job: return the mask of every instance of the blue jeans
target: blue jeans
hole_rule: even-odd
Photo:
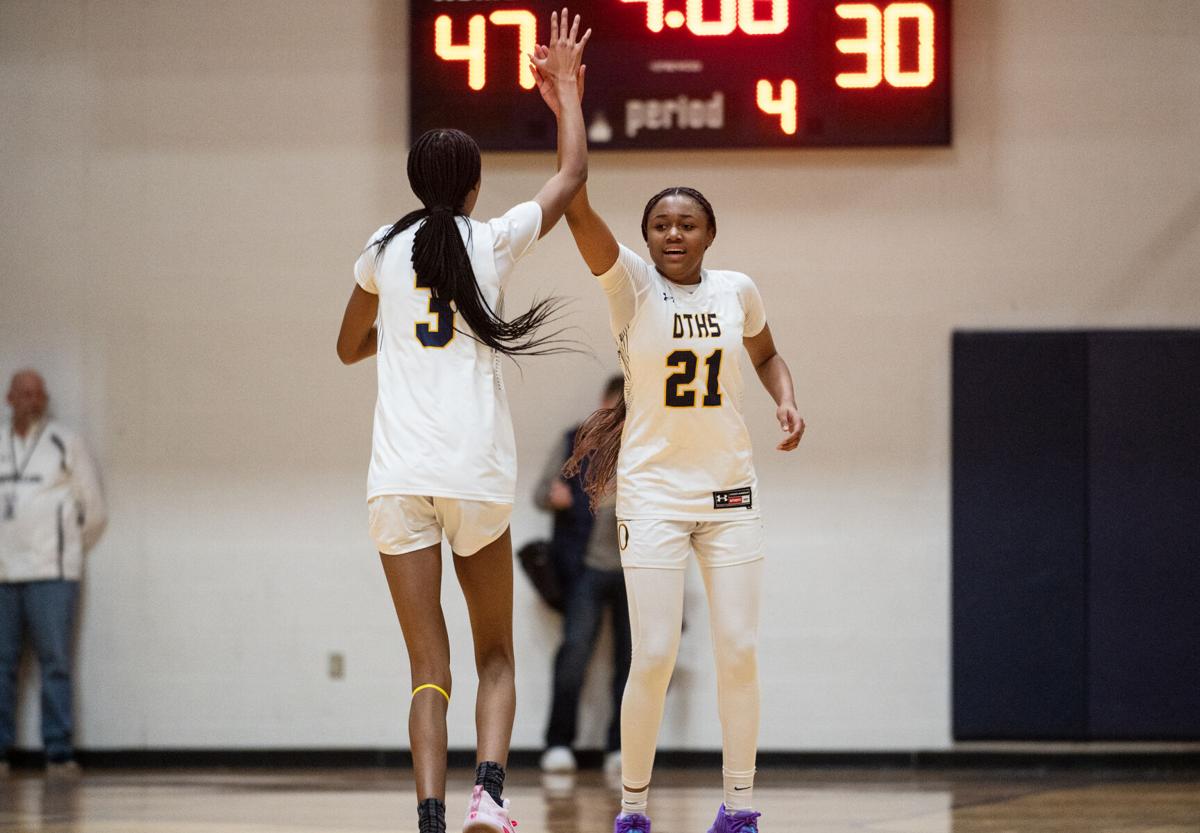
[[[628,608],[623,572],[619,570],[603,571],[585,567],[572,586],[568,596],[564,618],[563,641],[555,659],[552,707],[546,738],[546,746],[574,746],[579,702],[585,675],[595,645],[605,606],[610,607],[614,634],[614,661],[612,687],[612,714],[607,735],[606,745],[608,752],[620,749],[620,705],[631,662],[631,641]]]
[[[17,675],[24,633],[27,629],[37,655],[41,674],[41,719],[42,737],[47,760],[53,762],[68,760],[73,757],[72,663],[75,619],[79,589],[79,581],[50,580],[28,582],[0,583],[0,756],[6,755],[15,742]]]

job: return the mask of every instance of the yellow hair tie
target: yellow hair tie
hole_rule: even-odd
[[[418,693],[424,689],[433,689],[440,693],[445,698],[448,704],[450,701],[450,695],[438,685],[430,683],[419,686],[413,690],[412,694],[413,698]]]

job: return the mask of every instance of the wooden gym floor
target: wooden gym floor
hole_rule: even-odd
[[[1200,833],[1200,772],[1148,773],[879,770],[770,770],[760,773],[756,793],[764,833],[1090,833]],[[34,772],[17,771],[0,781],[0,831],[26,833],[372,833],[415,830],[415,800],[406,770],[95,770],[73,780],[49,780]],[[506,791],[521,833],[605,833],[610,832],[617,795],[598,772],[552,777],[523,769],[510,773]],[[657,773],[650,804],[655,833],[705,833],[720,801],[718,771],[669,770]],[[449,833],[460,829],[471,772],[453,771],[449,795]]]

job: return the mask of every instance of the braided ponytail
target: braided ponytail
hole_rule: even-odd
[[[562,300],[552,297],[535,302],[529,310],[509,321],[500,317],[483,296],[477,283],[466,246],[457,225],[467,197],[480,181],[481,161],[479,147],[469,135],[454,129],[429,130],[415,141],[408,157],[407,170],[410,185],[424,207],[404,215],[375,244],[377,261],[395,236],[420,221],[413,240],[412,262],[421,286],[429,288],[433,297],[446,301],[470,328],[469,332],[455,328],[484,345],[507,355],[538,355],[568,351],[561,344],[561,330],[544,335],[535,334],[540,327],[555,317],[562,307]]]

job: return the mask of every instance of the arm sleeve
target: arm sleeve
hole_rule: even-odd
[[[756,286],[748,276],[738,273],[738,291],[739,297],[745,316],[743,337],[753,337],[761,333],[767,322],[764,303]]]
[[[85,552],[89,551],[98,541],[107,523],[107,511],[95,465],[85,445],[79,437],[75,435],[72,439],[67,463],[72,476],[72,487],[78,508],[82,543]]]
[[[492,229],[495,265],[503,283],[517,262],[531,251],[539,237],[542,220],[541,207],[533,200],[516,205],[500,217],[490,220],[487,225]]]
[[[619,334],[634,318],[642,300],[651,287],[652,279],[650,272],[651,266],[636,253],[620,244],[617,260],[609,270],[596,278],[605,292],[608,301],[610,314],[610,326],[614,335]]]
[[[376,249],[372,244],[386,233],[390,226],[384,226],[370,237],[354,265],[354,273],[357,284],[371,294],[380,294],[376,281]]]

